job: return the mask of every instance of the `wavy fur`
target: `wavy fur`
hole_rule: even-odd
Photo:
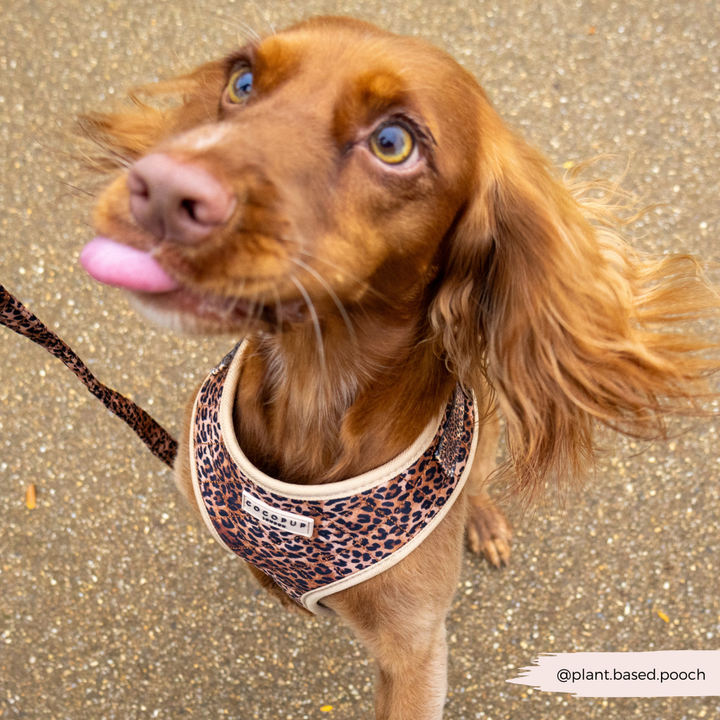
[[[577,168],[566,184],[558,180],[545,159],[520,139],[509,135],[512,146],[493,163],[482,159],[483,176],[457,231],[445,277],[430,312],[437,342],[461,379],[472,387],[489,380],[506,421],[513,491],[521,493],[527,502],[537,498],[549,478],[560,482],[583,477],[593,459],[593,427],[596,421],[630,436],[647,439],[665,437],[668,416],[705,414],[702,405],[712,394],[707,378],[718,370],[718,360],[706,354],[719,346],[713,339],[687,331],[688,322],[718,315],[718,292],[705,281],[698,259],[690,255],[648,256],[633,250],[618,230],[627,223],[615,213],[627,205],[613,206],[623,196],[616,184],[580,181]],[[599,188],[605,192],[599,197],[592,197]]]

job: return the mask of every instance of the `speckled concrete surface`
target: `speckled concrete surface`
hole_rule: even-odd
[[[684,249],[718,262],[720,221],[720,13],[715,2],[467,0],[442,4],[416,0],[230,2],[136,0],[94,3],[75,0],[40,0],[3,6],[0,28],[0,280],[77,349],[103,381],[134,397],[175,433],[184,402],[202,373],[220,357],[230,341],[179,338],[155,329],[131,311],[121,293],[92,283],[77,267],[78,252],[89,236],[90,207],[62,137],[77,112],[98,107],[130,85],[170,75],[233,47],[244,22],[260,31],[316,13],[352,14],[401,33],[415,33],[445,48],[479,76],[502,114],[561,165],[603,152],[617,155],[599,165],[605,172],[629,168],[626,185],[645,191],[648,200],[668,203],[636,227],[636,244],[649,250]],[[0,717],[94,720],[189,717],[282,719],[371,717],[373,664],[348,631],[329,620],[309,621],[282,613],[202,530],[169,487],[169,473],[48,354],[2,329],[0,348]],[[611,443],[594,482],[563,514],[550,506],[518,526],[511,567],[499,573],[468,557],[449,621],[451,660],[446,718],[720,718],[719,698],[582,699],[527,690],[503,681],[540,652],[720,648],[720,451],[717,422],[698,423],[670,445],[651,445],[642,455],[629,440]],[[25,508],[25,489],[32,482],[39,490],[36,510]]]

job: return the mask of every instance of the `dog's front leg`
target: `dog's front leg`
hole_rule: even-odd
[[[380,575],[354,587],[327,598],[324,603],[335,611],[357,634],[373,655],[380,667],[375,703],[377,720],[440,720],[447,691],[447,654],[445,620],[459,577],[465,515],[465,498],[460,498],[440,524],[425,541],[406,558]]]
[[[473,553],[485,557],[495,568],[509,563],[512,528],[502,511],[491,498],[488,492],[488,481],[496,467],[496,459],[500,429],[499,417],[496,412],[487,417],[481,428],[477,449],[466,487],[469,506],[466,529],[468,547]]]

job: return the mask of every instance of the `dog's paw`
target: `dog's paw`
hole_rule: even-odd
[[[485,558],[496,568],[508,564],[511,550],[512,527],[498,506],[494,504],[487,494],[482,494],[470,497],[468,517],[466,525],[466,535],[468,547],[472,552]]]

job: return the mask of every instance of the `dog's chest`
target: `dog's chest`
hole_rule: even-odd
[[[475,403],[457,386],[440,418],[435,418],[409,448],[385,465],[352,479],[325,485],[292,485],[265,475],[248,461],[238,444],[232,424],[232,406],[242,360],[242,347],[234,357],[229,356],[207,377],[196,399],[191,432],[190,457],[197,503],[214,538],[230,552],[238,555],[273,579],[294,600],[316,614],[326,610],[319,602],[323,597],[372,577],[398,562],[422,542],[445,515],[459,495],[471,465],[477,439]]]

